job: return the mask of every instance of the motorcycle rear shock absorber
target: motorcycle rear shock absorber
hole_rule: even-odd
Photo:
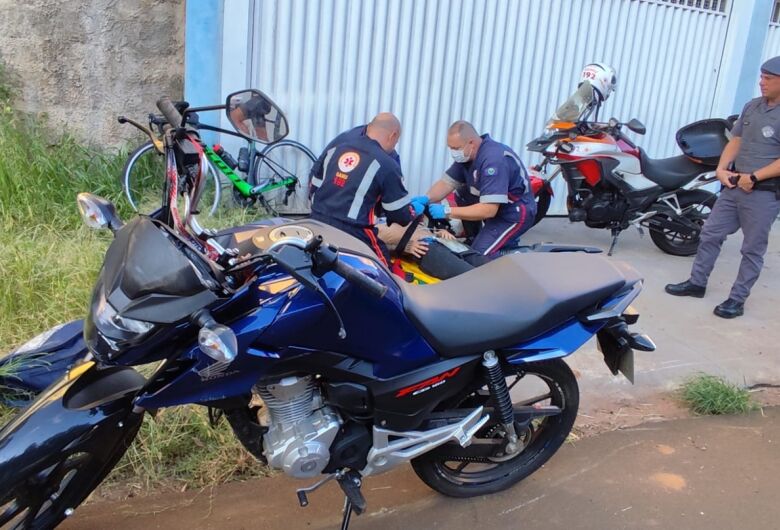
[[[519,451],[521,448],[519,444],[514,422],[514,413],[511,398],[506,383],[505,377],[497,356],[494,351],[491,350],[484,353],[482,364],[486,370],[488,378],[488,388],[496,403],[499,416],[499,420],[507,436],[507,444],[505,448],[507,454],[513,454]]]

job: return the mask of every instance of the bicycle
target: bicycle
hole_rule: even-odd
[[[220,204],[224,177],[232,189],[234,200],[242,206],[249,206],[257,202],[272,215],[307,215],[311,212],[308,197],[309,172],[317,157],[304,145],[291,140],[284,140],[267,146],[261,151],[257,151],[253,142],[240,150],[238,162],[219,146],[204,146],[204,152],[209,162],[204,195],[200,202],[209,209],[203,213],[214,216]],[[163,116],[149,114],[149,130],[157,129],[158,137],[141,145],[130,154],[123,170],[122,179],[125,194],[132,207],[140,213],[149,213],[157,207],[154,203],[147,206],[143,202],[144,197],[158,197],[162,187],[165,162],[160,150],[163,129],[167,122]],[[198,122],[197,117],[190,113],[190,123],[200,129],[224,131]],[[182,111],[188,107],[181,101],[177,106]],[[125,117],[119,117],[120,124],[128,121]],[[242,177],[238,172],[246,173],[247,178]]]

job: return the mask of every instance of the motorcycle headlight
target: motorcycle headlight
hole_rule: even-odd
[[[150,331],[155,325],[151,323],[120,316],[110,303],[107,300],[104,293],[101,294],[97,304],[94,309],[94,318],[100,330],[110,330],[113,328],[125,333],[130,333],[138,335],[142,335]]]

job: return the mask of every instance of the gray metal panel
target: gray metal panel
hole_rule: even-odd
[[[774,21],[780,14],[780,2],[776,2],[773,14],[773,22],[769,24],[762,54],[762,62],[770,58],[780,55],[780,24]],[[758,87],[758,73],[756,79],[756,86],[754,92],[754,96],[756,97],[760,96],[760,91]]]
[[[602,118],[639,119],[647,125],[648,136],[637,140],[653,157],[669,156],[678,152],[673,135],[683,124],[710,116],[731,2],[721,3],[725,11],[706,9],[694,0],[683,6],[663,0],[318,0],[255,0],[254,9],[251,76],[252,84],[272,96],[288,113],[292,138],[303,142],[317,153],[340,131],[368,121],[376,112],[390,110],[400,117],[404,129],[398,149],[410,192],[422,192],[451,164],[445,143],[446,128],[454,119],[469,119],[480,130],[509,145],[529,164],[538,161],[525,151],[525,144],[542,132],[550,113],[575,89],[582,67],[589,62],[608,62],[618,70],[618,90],[606,104]],[[566,198],[560,182],[553,209],[560,212]]]

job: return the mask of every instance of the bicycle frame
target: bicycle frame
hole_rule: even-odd
[[[225,177],[226,176],[244,198],[255,198],[263,194],[280,188],[293,186],[299,181],[295,174],[284,178],[279,182],[273,183],[260,187],[253,187],[229,166],[210,147],[205,146],[208,157]],[[255,143],[250,141],[250,166],[248,170],[249,175],[253,174],[258,163],[266,163],[276,172],[290,172],[278,163],[269,160],[255,149]],[[198,124],[198,129],[213,131],[243,138],[244,137],[234,132],[205,124]],[[185,114],[201,111],[206,111],[223,109],[223,106],[188,108]],[[257,157],[262,159],[257,161]]]
[[[234,186],[243,196],[248,198],[257,196],[270,191],[283,187],[288,187],[294,185],[298,180],[296,176],[287,177],[276,183],[271,183],[261,187],[254,187],[249,184],[228,165],[224,161],[212,148],[205,146],[206,155],[222,174],[228,178]]]
[[[229,180],[235,190],[243,197],[249,199],[258,199],[265,204],[264,194],[281,188],[293,189],[299,181],[297,176],[278,163],[257,150],[253,141],[249,140],[250,163],[247,174],[252,176],[257,170],[259,164],[266,163],[271,170],[282,178],[278,181],[269,183],[262,186],[254,186],[248,182],[232,168],[210,147],[201,141],[200,145],[205,156],[216,169]],[[154,115],[149,115],[149,128],[123,116],[118,117],[119,123],[129,123],[147,134],[160,154],[164,154],[163,135],[164,137],[163,123],[154,121]],[[197,112],[220,110],[225,109],[226,105],[214,105],[214,106],[186,108],[182,113],[183,121],[186,123],[188,117]],[[199,130],[206,130],[248,139],[244,136],[232,131],[206,124],[197,123],[193,125]],[[152,132],[156,125],[158,136]]]

